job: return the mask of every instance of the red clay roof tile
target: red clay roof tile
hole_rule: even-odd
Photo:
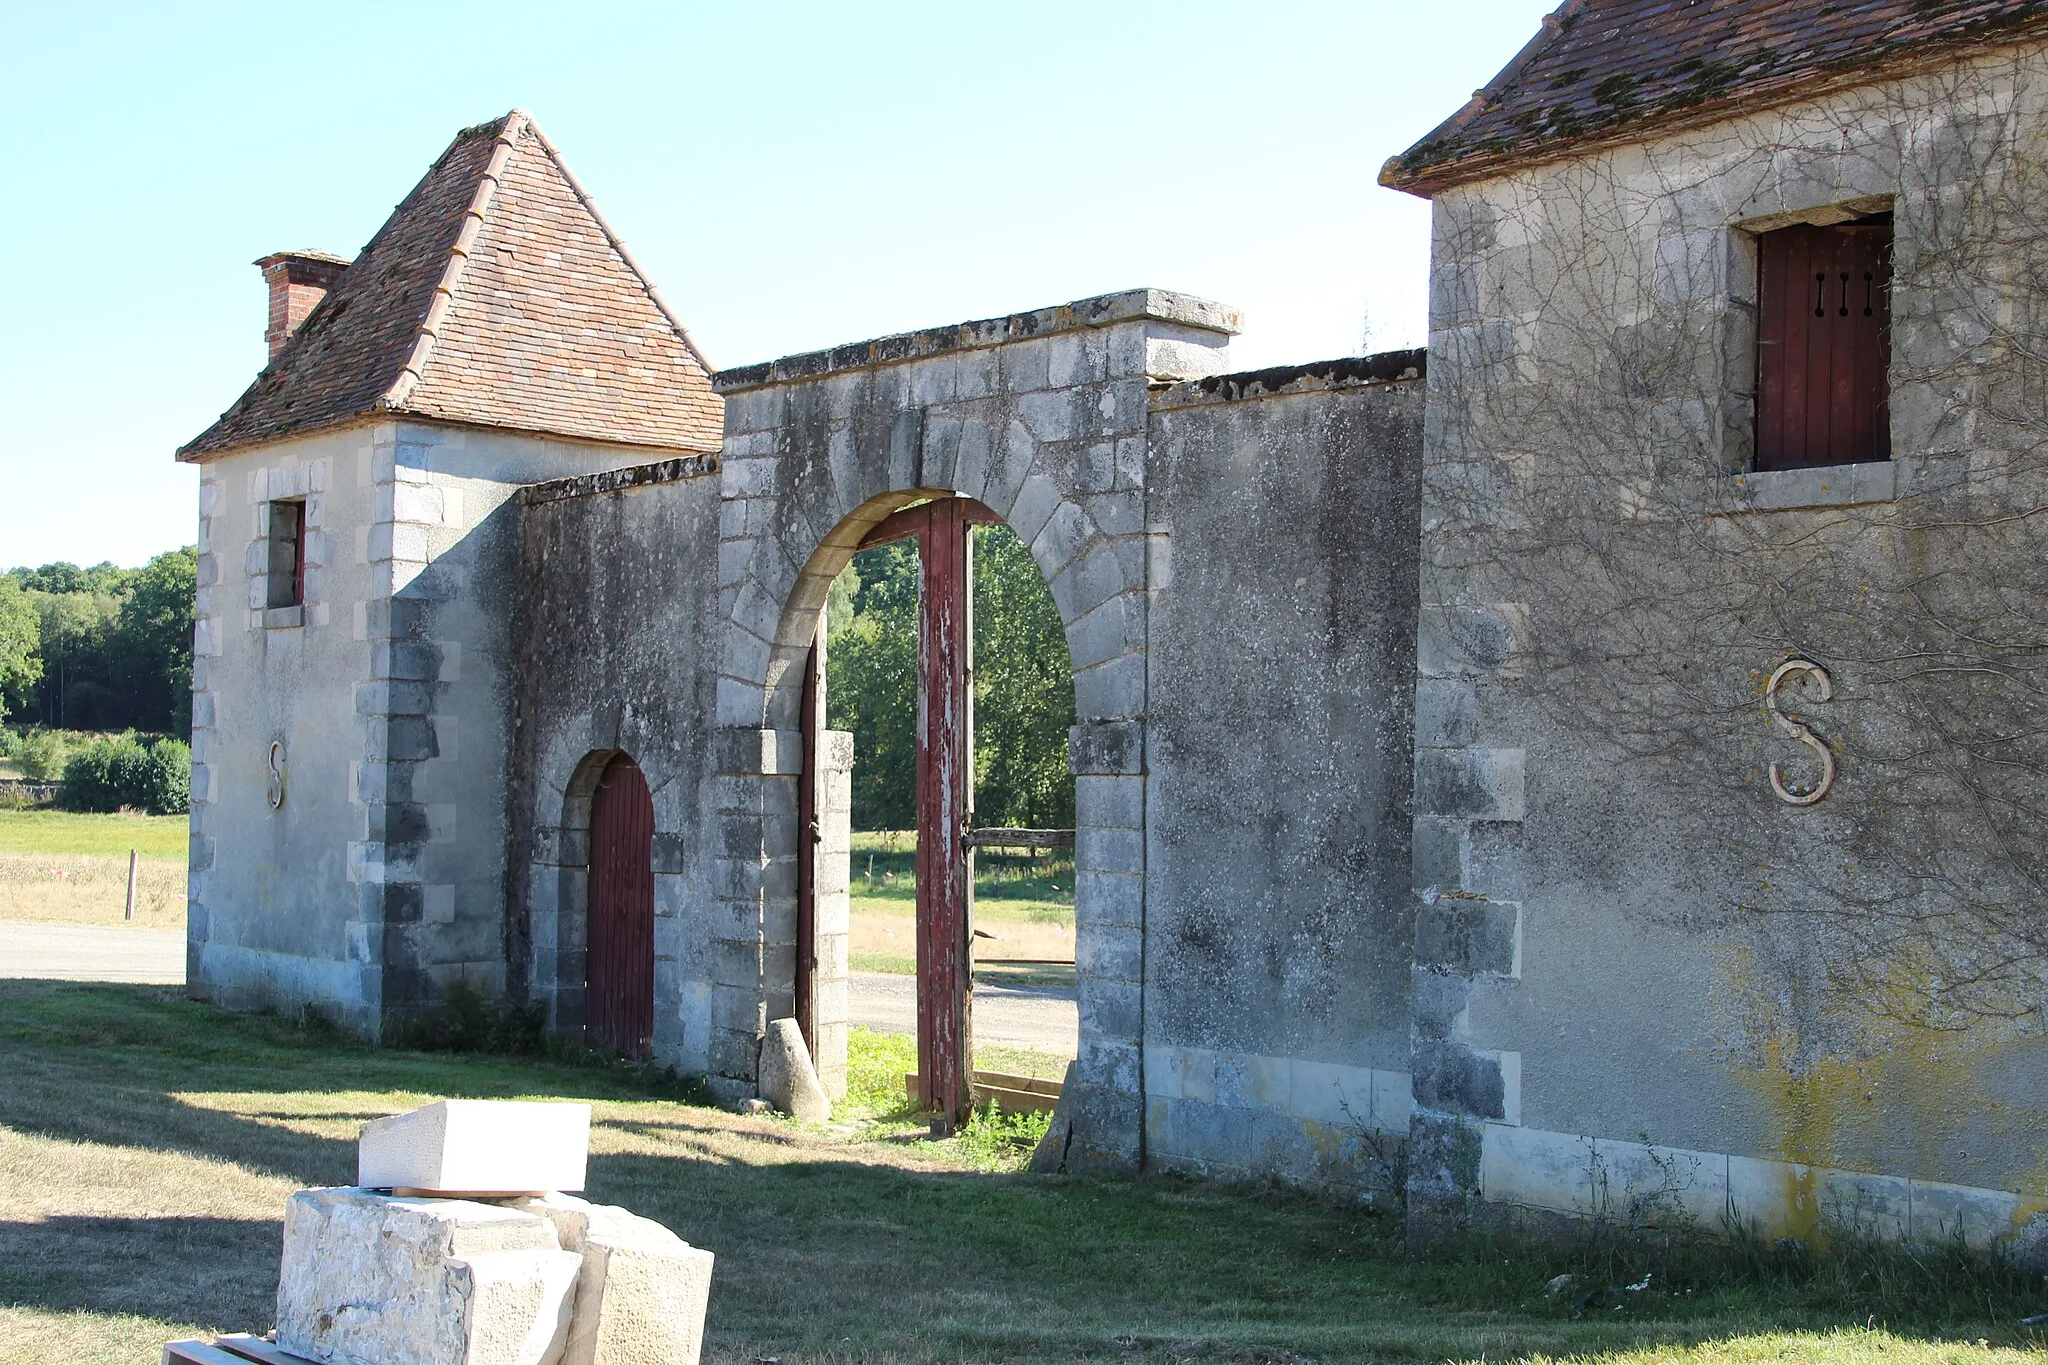
[[[241,398],[177,456],[186,462],[383,412],[604,442],[692,451],[717,450],[722,434],[722,401],[711,389],[709,366],[528,115],[518,112],[461,132]]]
[[[1381,169],[1380,183],[1424,195],[1556,154],[1575,143],[1633,135],[1638,130],[1746,101],[1789,99],[1811,85],[1912,57],[1919,49],[2000,38],[2048,17],[2048,0],[1566,0],[1510,64],[1462,110]]]

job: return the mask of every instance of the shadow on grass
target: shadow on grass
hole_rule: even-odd
[[[1774,1331],[1821,1331],[1876,1320],[1927,1342],[2027,1344],[2014,1324],[2029,1306],[2010,1281],[1988,1281],[1973,1308],[1967,1286],[1903,1304],[1830,1286],[1709,1274],[1624,1297],[1621,1309],[1574,1321],[1569,1301],[1543,1292],[1551,1275],[1587,1267],[1568,1253],[1480,1243],[1434,1259],[1407,1257],[1393,1220],[1281,1190],[1243,1191],[1171,1178],[1095,1181],[906,1168],[898,1146],[858,1143],[655,1098],[613,1075],[552,1062],[379,1051],[273,1019],[214,1011],[155,988],[5,981],[0,997],[0,1125],[52,1138],[204,1156],[309,1186],[352,1179],[353,1141],[282,1127],[291,1120],[352,1122],[433,1096],[549,1096],[606,1101],[587,1194],[656,1218],[718,1255],[706,1360],[1214,1359],[1333,1360],[1587,1354],[1638,1346],[1684,1346]],[[20,1306],[147,1315],[235,1330],[268,1327],[280,1236],[274,1209],[244,1217],[50,1218],[0,1224],[0,1300]],[[191,1092],[249,1095],[235,1113],[203,1107],[177,1097]]]
[[[59,1216],[28,1223],[0,1221],[0,1302],[49,1310],[126,1314],[204,1326],[214,1331],[266,1330],[272,1323],[282,1240],[282,1220],[199,1217],[104,1218]]]

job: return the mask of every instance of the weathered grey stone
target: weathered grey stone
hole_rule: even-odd
[[[564,1248],[583,1257],[562,1365],[694,1365],[699,1360],[713,1264],[712,1253],[690,1246],[665,1226],[615,1206],[593,1205],[571,1196],[557,1194],[519,1202],[516,1207],[550,1219]]]
[[[1069,733],[1069,767],[1075,775],[1122,775],[1139,774],[1144,771],[1143,723],[1138,721],[1096,721],[1074,726]]]
[[[297,1191],[287,1202],[277,1313],[278,1342],[285,1350],[333,1365],[556,1365],[567,1342],[581,1256],[562,1249],[553,1223],[533,1214],[470,1201],[393,1198],[355,1189]]]
[[[1449,968],[1467,975],[1511,975],[1516,971],[1519,922],[1518,906],[1450,897],[1440,897],[1417,912],[1414,962],[1419,966]]]
[[[761,1048],[759,1083],[762,1097],[780,1111],[807,1122],[822,1122],[830,1118],[831,1104],[815,1071],[796,1019],[782,1018],[770,1022]]]

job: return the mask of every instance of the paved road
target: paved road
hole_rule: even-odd
[[[1073,1057],[1077,1049],[1078,1011],[1073,988],[995,985],[981,982],[974,990],[973,1031],[976,1041],[1022,1047]],[[852,972],[849,997],[852,1024],[892,1032],[915,1032],[916,1023],[915,977],[903,974]]]
[[[31,922],[0,921],[0,978],[30,978],[158,984],[182,984],[185,978],[186,940],[182,933],[124,927]]]

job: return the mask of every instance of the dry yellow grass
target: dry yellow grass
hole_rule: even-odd
[[[127,856],[0,852],[0,920],[122,925],[128,870]],[[182,929],[185,921],[187,872],[185,860],[145,858],[139,862],[137,907],[133,926],[154,929]]]
[[[1076,948],[1072,921],[1062,924],[994,914],[977,906],[976,925],[996,937],[976,940],[976,960],[1024,959],[1073,961]],[[855,898],[852,906],[850,952],[871,957],[914,957],[917,943],[914,914],[894,902]]]

